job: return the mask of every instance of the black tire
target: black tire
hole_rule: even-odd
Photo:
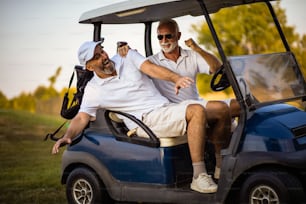
[[[66,187],[66,193],[67,199],[69,204],[86,204],[107,203],[105,204],[113,203],[112,199],[109,196],[106,189],[105,189],[104,185],[102,185],[96,174],[92,171],[90,169],[81,167],[82,168],[77,168],[72,171],[68,177]]]
[[[238,203],[245,204],[245,203],[252,204],[260,203],[273,204],[293,204],[305,203],[305,198],[303,188],[300,182],[297,178],[286,172],[282,171],[260,171],[258,172],[252,172],[243,185],[240,192],[240,202]]]

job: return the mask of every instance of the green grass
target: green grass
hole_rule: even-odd
[[[32,114],[28,112],[7,110],[0,109],[0,203],[5,204],[24,203],[22,204],[32,203],[44,203],[42,204],[66,203],[65,192],[65,187],[60,183],[61,159],[61,154],[55,156],[51,154],[51,149],[54,142],[50,141],[43,141],[44,136],[48,133],[53,132],[64,120],[59,117],[45,116]],[[59,135],[63,133],[62,131]]]

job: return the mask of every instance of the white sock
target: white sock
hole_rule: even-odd
[[[200,173],[204,173],[208,174],[207,173],[204,161],[202,161],[198,162],[192,163],[193,167],[193,178],[197,178],[198,177]]]

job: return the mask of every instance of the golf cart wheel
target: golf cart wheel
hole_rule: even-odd
[[[305,201],[304,193],[303,188],[299,180],[295,177],[286,172],[275,170],[277,171],[266,171],[252,172],[243,185],[240,192],[240,203],[257,204],[277,204],[304,203]]]
[[[77,168],[71,172],[67,180],[66,193],[68,203],[75,204],[82,204],[105,203],[112,203],[112,201],[107,192],[104,186],[102,186],[100,181],[94,172],[86,168]]]

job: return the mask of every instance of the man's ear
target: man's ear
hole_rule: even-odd
[[[86,65],[86,69],[90,71],[94,71],[93,66],[92,67],[90,63],[87,63]]]
[[[181,32],[178,32],[178,37],[177,35],[178,39],[179,41],[181,37]]]

